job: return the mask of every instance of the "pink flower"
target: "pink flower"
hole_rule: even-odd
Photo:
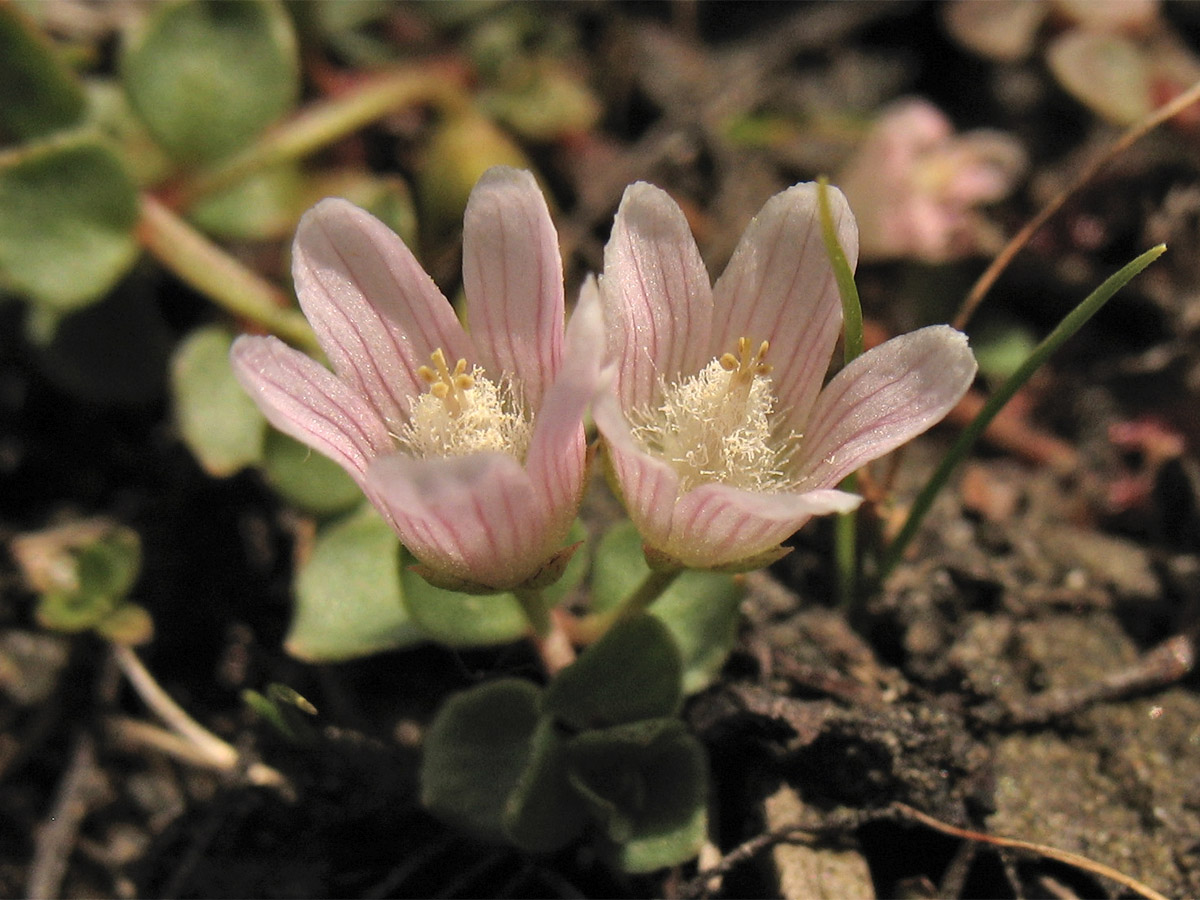
[[[334,371],[272,337],[240,337],[231,354],[236,375],[273,425],[342,465],[437,583],[481,590],[517,588],[554,564],[581,500],[586,467],[583,415],[596,387],[603,337],[595,285],[587,287],[564,338],[564,287],[557,237],[545,202],[530,173],[498,167],[485,173],[471,194],[465,216],[463,276],[470,333],[401,240],[377,220],[344,200],[325,199],[304,216],[295,238],[293,270],[300,303]]]
[[[994,228],[975,208],[1007,197],[1026,165],[1025,154],[1016,140],[1000,132],[981,129],[957,136],[950,121],[933,105],[916,97],[897,101],[886,108],[837,178],[856,213],[860,230],[862,258],[871,260],[909,258],[938,263],[975,254],[1003,242]]]
[[[661,190],[642,182],[626,189],[607,248],[601,288],[612,363],[604,370],[614,389],[599,393],[593,409],[621,495],[653,559],[694,568],[748,568],[781,555],[780,544],[814,515],[853,510],[861,498],[833,489],[843,477],[920,433],[944,417],[970,385],[977,367],[963,335],[947,326],[932,326],[892,340],[859,357],[821,387],[841,326],[840,299],[819,231],[816,185],[799,184],[771,198],[748,227],[725,272],[712,287],[680,208]],[[857,255],[857,227],[841,193],[829,191],[840,242],[851,260]]]

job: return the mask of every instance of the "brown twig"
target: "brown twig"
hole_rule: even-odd
[[[1113,868],[1073,852],[1034,842],[985,834],[945,823],[900,801],[882,809],[861,813],[850,811],[835,813],[819,821],[798,824],[758,835],[744,842],[725,855],[717,864],[703,870],[679,888],[678,895],[682,897],[708,896],[713,881],[776,844],[792,841],[812,842],[820,839],[821,835],[852,830],[869,822],[888,819],[915,822],[950,836],[988,845],[1000,852],[1011,850],[1029,852],[1113,881],[1148,900],[1168,900],[1165,896],[1133,878]]]
[[[1156,690],[1177,682],[1194,670],[1196,662],[1196,652],[1193,636],[1182,634],[1169,638],[1140,657],[1131,665],[1114,671],[1099,679],[1082,686],[1045,691],[1032,697],[1021,709],[1002,709],[994,717],[1014,726],[1029,726],[1047,723],[1103,702],[1118,700]]]
[[[80,826],[95,801],[99,786],[99,774],[96,767],[94,739],[85,731],[78,736],[72,756],[60,784],[54,805],[45,822],[38,830],[34,841],[35,847],[27,883],[27,896],[36,900],[46,900],[58,896]]]
[[[133,650],[122,645],[113,645],[113,655],[121,670],[147,706],[167,724],[171,730],[191,748],[183,752],[168,732],[152,736],[153,726],[131,728],[126,720],[114,719],[109,722],[125,737],[132,740],[140,739],[176,756],[223,771],[235,771],[241,763],[241,757],[236,749],[200,725],[166,693]],[[287,779],[275,769],[260,763],[253,763],[246,770],[246,778],[250,783],[288,790]]]
[[[969,292],[952,323],[955,328],[962,330],[1002,272],[1048,220],[1060,210],[1065,203],[1091,181],[1116,158],[1133,144],[1159,125],[1167,121],[1200,99],[1200,81],[1184,92],[1152,112],[1140,122],[1134,124],[1111,145],[1108,150],[1086,167],[1072,183],[1055,197],[1013,237],[982,274]]]
[[[1168,900],[1165,896],[1146,885],[1117,870],[1076,853],[1033,842],[990,835],[961,828],[943,822],[903,803],[894,803],[891,808],[903,816],[944,834],[996,847],[1027,851],[1111,880],[1149,900]]]

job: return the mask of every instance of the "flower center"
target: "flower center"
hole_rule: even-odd
[[[792,483],[786,472],[798,435],[777,436],[774,394],[769,376],[773,367],[765,361],[770,344],[765,340],[752,353],[750,340],[742,336],[737,342],[737,353],[725,353],[696,374],[664,387],[659,406],[631,411],[632,434],[642,449],[671,463],[680,477],[680,490],[685,492],[704,483],[723,483],[739,489],[770,493],[788,490]]]
[[[444,353],[439,347],[431,355],[432,367],[420,366],[418,375],[430,388],[412,400],[409,420],[396,438],[414,455],[422,458],[458,456],[481,452],[503,452],[523,462],[533,428],[518,394],[507,379],[501,379],[498,384],[488,379],[481,368],[475,367],[468,374],[466,359],[459,359],[452,370],[448,367]]]

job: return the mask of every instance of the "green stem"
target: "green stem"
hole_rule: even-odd
[[[139,240],[146,250],[177,276],[234,315],[252,320],[288,342],[309,351],[318,350],[314,335],[304,317],[293,308],[289,297],[282,290],[243,265],[150,195],[142,194],[141,215],[137,230]]]
[[[416,68],[409,68],[365,81],[341,96],[314,104],[269,132],[247,150],[192,177],[179,191],[180,208],[186,208],[202,197],[228,187],[259,171],[284,162],[305,157],[339,140],[390,113],[416,103],[433,103],[450,108],[466,103],[458,78],[445,66],[436,67],[426,64]]]
[[[578,644],[585,646],[595,642],[618,621],[631,619],[645,612],[670,586],[684,570],[676,567],[676,569],[651,569],[636,590],[618,606],[603,612],[593,613],[575,621],[569,625],[573,640]]]
[[[960,434],[914,502],[903,527],[882,556],[876,578],[879,583],[883,582],[898,562],[938,494],[948,481],[950,474],[967,455],[975,442],[1003,407],[1060,346],[1080,329],[1117,292],[1166,250],[1165,245],[1160,244],[1142,254],[1111,276],[1069,313],[1049,335],[1041,342],[1024,362],[987,401],[978,415]]]
[[[517,598],[523,610],[533,632],[538,638],[546,638],[553,628],[548,608],[541,589],[533,590],[515,590],[514,594]]]
[[[861,355],[864,349],[863,319],[861,305],[851,266],[838,240],[829,199],[827,179],[823,176],[818,179],[818,209],[823,239],[840,295],[843,313],[844,333],[844,363],[848,364]],[[857,592],[858,575],[857,520],[856,512],[837,515],[835,527],[835,561],[839,602],[845,609],[854,602]],[[843,480],[840,488],[851,493],[857,492],[857,477],[852,473]]]
[[[680,568],[671,569],[651,569],[637,589],[616,611],[618,619],[631,619],[645,612],[670,586],[684,570]]]

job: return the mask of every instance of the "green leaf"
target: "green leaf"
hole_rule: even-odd
[[[691,695],[708,686],[719,672],[736,642],[742,587],[732,575],[692,570],[682,573],[650,608],[649,613],[667,626],[682,657],[684,694]],[[632,523],[625,522],[609,530],[599,542],[592,568],[592,610],[599,612],[614,609],[633,592],[650,571],[645,561],[640,536]]]
[[[505,825],[509,802],[532,758],[534,737],[539,719],[537,709],[539,690],[529,682],[508,677],[453,695],[441,708],[425,737],[420,778],[421,801],[432,813],[450,823],[485,838],[500,841],[506,840]]]
[[[154,624],[149,612],[142,606],[132,603],[122,603],[95,625],[96,631],[102,637],[115,643],[130,646],[148,643],[152,639],[154,632]]]
[[[569,779],[586,803],[609,841],[616,845],[613,851],[621,868],[628,872],[645,872],[682,862],[696,855],[705,838],[708,767],[704,748],[677,719],[656,719],[585,732],[568,741],[564,749]]]
[[[344,512],[356,506],[362,499],[362,492],[352,478],[336,463],[292,438],[270,428],[266,435],[261,462],[265,477],[274,489],[288,501],[315,515],[326,516]]]
[[[127,596],[140,575],[141,561],[140,541],[136,532],[124,527],[115,527],[99,540],[78,549],[76,557],[76,573],[79,593],[94,597],[121,599]]]
[[[319,533],[312,555],[297,575],[295,583],[296,608],[284,646],[295,657],[315,663],[352,659],[378,652],[415,645],[426,637],[410,620],[404,606],[398,568],[400,546],[390,527],[368,506],[360,512],[325,527]]]
[[[642,616],[617,623],[599,640],[585,651],[576,662],[564,669],[547,688],[544,697],[544,710],[569,728],[581,730],[673,715],[678,709],[681,699],[681,664],[679,652],[666,626],[653,616]]]
[[[177,348],[171,365],[171,379],[176,418],[182,438],[207,472],[215,477],[225,477],[259,461],[263,455],[267,427],[265,419],[234,377],[229,357],[233,337],[222,328],[213,326],[194,330]]]
[[[77,309],[102,297],[131,266],[139,251],[132,232],[139,216],[136,189],[116,155],[99,139],[81,134],[72,135],[0,154],[0,281],[60,313]]]
[[[433,586],[405,564],[401,574],[405,605],[414,622],[433,640],[446,646],[460,648],[490,646],[512,642],[522,637],[529,630],[528,622],[518,600],[511,594],[476,595],[457,592]]]
[[[155,6],[124,46],[121,64],[123,80],[131,101],[151,132],[176,159],[187,163],[221,158],[249,144],[260,132],[290,109],[298,96],[299,68],[297,44],[291,22],[280,3],[263,0],[180,0]]]
[[[115,603],[111,597],[93,595],[79,592],[56,591],[42,595],[35,611],[35,617],[41,626],[54,630],[71,633],[85,630],[94,627],[114,611]]]
[[[229,187],[203,198],[189,210],[188,218],[209,234],[236,240],[263,240],[283,237],[293,231],[301,214],[311,204],[306,181],[298,165],[290,163],[264,169]]]
[[[78,124],[84,112],[85,100],[81,85],[75,75],[56,54],[52,44],[13,3],[0,3],[0,130],[19,140],[30,140]]]
[[[569,782],[563,750],[563,740],[553,720],[544,716],[539,720],[530,743],[530,759],[506,803],[503,820],[505,834],[511,842],[527,852],[549,852],[559,849],[577,838],[582,831],[586,818],[586,808],[581,798]]]

